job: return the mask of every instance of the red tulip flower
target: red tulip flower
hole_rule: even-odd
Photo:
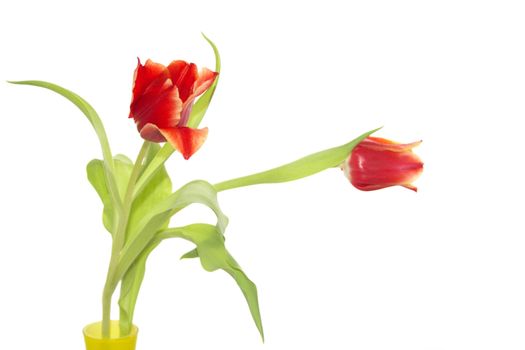
[[[411,184],[419,177],[423,169],[423,164],[419,157],[411,151],[413,148],[419,145],[421,141],[408,144],[401,144],[385,139],[373,137],[368,137],[356,146],[342,166],[346,177],[348,177],[353,186],[364,191],[369,191],[397,185],[416,191],[418,189]]]
[[[171,62],[167,67],[149,60],[142,66],[140,59],[135,71],[132,101],[130,107],[130,113],[129,117],[134,119],[141,137],[152,142],[168,142],[187,159],[198,150],[205,140],[208,132],[207,128],[197,129],[186,127],[195,98],[205,92],[212,84],[218,74],[205,68],[198,72],[196,65],[179,60]]]

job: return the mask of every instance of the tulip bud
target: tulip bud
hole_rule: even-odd
[[[355,147],[342,166],[345,176],[349,179],[353,186],[361,190],[366,191],[381,189],[387,187],[399,185],[417,192],[417,188],[411,184],[421,175],[423,168],[423,164],[419,157],[411,151],[413,148],[419,145],[421,141],[408,144],[401,144],[385,139],[374,137],[368,137]]]

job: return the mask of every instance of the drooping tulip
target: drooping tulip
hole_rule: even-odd
[[[419,157],[411,151],[413,148],[419,145],[422,141],[406,144],[401,144],[386,139],[374,137],[368,137],[357,145],[353,150],[342,166],[343,171],[354,187],[364,191],[378,190],[387,187],[399,185],[417,192],[417,188],[412,183],[421,175],[423,168],[423,164]]]
[[[205,92],[212,84],[218,74],[205,68],[198,72],[197,65],[180,60],[173,61],[166,68],[163,64],[156,63],[148,59],[143,66],[139,60],[134,76],[133,93],[129,117],[134,119],[141,137],[152,142],[168,142],[187,159],[198,150],[205,140],[208,132],[207,128],[199,129],[189,128],[187,124],[195,98]]]

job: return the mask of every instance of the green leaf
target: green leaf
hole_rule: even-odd
[[[348,143],[338,147],[332,148],[319,152],[315,153],[279,167],[251,175],[238,178],[222,182],[215,185],[216,190],[219,192],[229,189],[252,185],[266,183],[278,183],[292,181],[312,175],[329,168],[340,166],[348,156],[354,147],[367,137],[381,128],[379,128],[365,133]]]
[[[135,186],[134,198],[138,196],[147,184],[156,173],[158,171],[162,168],[165,162],[171,155],[175,150],[167,141],[162,148],[156,152],[150,161],[143,167],[143,171],[138,180]]]
[[[258,297],[256,285],[252,282],[242,270],[240,266],[226,249],[223,234],[216,226],[205,224],[196,224],[188,226],[166,230],[158,234],[157,239],[161,240],[166,238],[179,237],[191,241],[197,246],[196,249],[200,258],[201,264],[205,270],[210,272],[221,269],[227,272],[236,281],[242,292],[248,304],[252,317],[261,336],[264,342],[264,335],[262,323],[258,301]]]
[[[169,220],[175,213],[192,204],[197,203],[205,205],[213,211],[217,217],[217,227],[220,232],[224,232],[229,220],[220,209],[217,199],[217,193],[212,185],[202,180],[196,180],[185,185],[161,202],[156,204],[140,222],[134,227],[130,227],[129,235],[134,238],[127,241],[125,246],[121,254],[117,275],[125,273],[128,268],[154,238],[156,233],[164,227]]]
[[[210,87],[197,101],[194,105],[191,112],[189,117],[188,126],[192,128],[197,128],[202,120],[213,97],[220,75],[216,77],[214,83]],[[214,52],[216,64],[215,67],[215,71],[220,74],[221,66],[221,62],[219,52],[216,46],[209,38],[202,34],[205,39],[211,46]]]
[[[44,81],[30,80],[28,81],[10,81],[12,84],[27,85],[35,86],[47,89],[59,94],[67,99],[78,107],[86,117],[93,127],[98,137],[102,149],[103,157],[105,164],[105,176],[107,181],[110,197],[113,202],[112,206],[116,207],[119,213],[122,205],[121,199],[117,193],[116,183],[114,171],[114,167],[112,155],[108,139],[102,121],[93,107],[86,101],[77,94],[58,85]],[[111,226],[115,226],[114,222]]]
[[[117,188],[121,199],[124,198],[127,187],[132,171],[134,163],[126,156],[122,154],[117,154],[113,159],[115,165],[115,169]]]
[[[151,177],[141,192],[133,201],[128,223],[126,237],[126,242],[132,240],[138,232],[138,224],[150,213],[151,209],[168,197],[172,192],[172,184],[168,174],[164,166],[161,166],[159,170]],[[146,168],[153,160],[160,149],[159,144],[152,144],[146,157],[143,168]]]
[[[217,217],[217,229],[223,233],[229,221],[221,210],[218,204],[216,191],[211,184],[201,180],[197,180],[189,183],[157,203],[152,203],[144,206],[144,210],[140,220],[137,220],[135,224],[129,226],[128,237],[120,258],[115,274],[115,281],[122,280],[122,287],[120,301],[123,329],[128,329],[131,325],[134,307],[144,272],[147,256],[156,245],[155,238],[156,233],[166,228],[170,219],[175,213],[192,204],[197,203],[202,204],[213,210]],[[163,173],[163,171],[157,173],[154,178]],[[150,192],[146,189],[141,195]],[[159,183],[165,183],[164,179]]]
[[[77,94],[58,85],[44,81],[30,80],[28,81],[10,81],[9,83],[21,85],[30,85],[45,88],[55,92],[61,95],[77,106],[87,118],[93,127],[99,139],[103,152],[104,158],[108,163],[111,172],[113,167],[111,160],[112,158],[109,144],[103,124],[93,107],[86,101]]]
[[[158,203],[148,211],[147,215],[140,220],[135,226],[130,227],[129,237],[133,237],[125,245],[122,255],[122,260],[126,259],[123,257],[132,258],[128,263],[135,259],[153,238],[157,231],[159,231],[165,223],[160,217],[164,217],[168,219],[177,212],[190,205],[196,203],[202,204],[213,210],[217,217],[217,226],[220,232],[224,232],[229,221],[220,208],[217,199],[217,193],[214,187],[206,181],[200,180],[196,180],[185,185],[162,201]]]
[[[103,213],[103,222],[105,227],[110,233],[114,233],[116,229],[115,225],[117,212],[114,207],[108,187],[105,175],[104,162],[98,159],[94,159],[87,164],[87,175],[88,179],[98,194],[104,206]],[[118,193],[121,198],[123,197],[130,177],[133,165],[130,159],[123,155],[118,155],[113,158],[115,169],[115,180]]]
[[[127,227],[126,242],[134,238],[134,234],[138,232],[137,226],[148,214],[152,207],[166,198],[171,194],[172,188],[171,180],[163,165],[147,183],[143,191],[134,199],[129,218]],[[124,275],[122,279],[119,302],[120,312],[120,322],[122,334],[127,334],[131,328],[135,306],[145,271],[145,266],[148,255],[157,245],[149,245],[139,256]],[[151,144],[144,161],[143,168],[146,168],[152,161],[161,148],[158,144]],[[161,228],[166,228],[170,219],[167,219]]]

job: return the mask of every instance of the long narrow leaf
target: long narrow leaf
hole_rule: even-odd
[[[195,224],[188,226],[166,230],[157,234],[157,239],[161,240],[166,238],[179,237],[190,241],[195,244],[202,265],[205,270],[211,272],[220,269],[224,270],[235,280],[242,292],[246,300],[255,324],[264,342],[264,335],[263,328],[258,301],[258,295],[256,286],[247,276],[242,270],[240,266],[226,249],[223,236],[216,226],[205,224]]]
[[[102,122],[97,113],[91,105],[81,97],[75,93],[58,85],[49,82],[34,80],[29,80],[27,81],[9,81],[13,84],[24,85],[28,85],[40,87],[50,90],[61,95],[77,106],[87,118],[93,127],[99,139],[105,160],[112,170],[112,159],[111,152],[107,136]]]
[[[75,93],[58,85],[49,82],[34,80],[30,80],[26,81],[10,81],[12,84],[36,86],[50,90],[64,97],[78,107],[86,117],[93,127],[98,137],[102,150],[105,166],[105,176],[108,183],[108,188],[110,192],[112,200],[119,213],[122,204],[122,200],[117,192],[116,183],[114,172],[114,165],[111,151],[108,139],[102,122],[97,113],[91,105],[81,97]]]
[[[219,74],[211,86],[197,101],[193,107],[188,122],[188,126],[193,128],[197,128],[202,120],[205,114],[212,99],[220,77]],[[214,52],[215,58],[215,71],[220,74],[221,66],[221,62],[219,52],[216,46],[209,38],[202,34],[205,39],[211,46]]]

